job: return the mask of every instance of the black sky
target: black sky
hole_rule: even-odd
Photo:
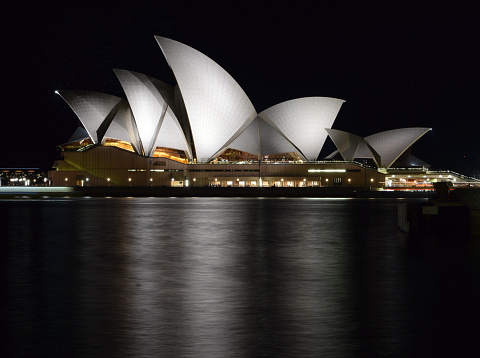
[[[430,8],[351,8],[347,6],[327,7],[321,2],[296,1],[248,2],[244,1],[180,2],[170,5],[158,1],[152,4],[118,1],[101,5],[87,2],[36,2],[19,2],[6,4],[4,26],[3,73],[3,131],[0,167],[39,167],[47,170],[59,156],[55,146],[66,141],[77,127],[77,117],[53,91],[78,89],[99,91],[125,97],[112,69],[118,68],[141,72],[173,84],[174,78],[153,36],[165,36],[187,44],[212,58],[236,79],[259,112],[275,104],[298,97],[322,96],[346,99],[333,127],[363,136],[390,129],[413,126],[434,128],[413,146],[414,154],[438,169],[451,169],[462,173],[480,175],[479,120],[478,112],[479,82],[478,27],[474,9]],[[334,148],[328,139],[324,155]]]

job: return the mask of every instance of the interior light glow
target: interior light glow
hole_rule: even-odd
[[[309,169],[308,172],[346,172],[346,169]]]

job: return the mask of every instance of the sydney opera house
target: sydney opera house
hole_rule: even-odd
[[[61,157],[49,173],[50,182],[56,186],[158,186],[285,187],[346,186],[375,189],[402,187],[427,187],[430,181],[442,180],[446,174],[429,172],[429,165],[411,154],[411,146],[431,128],[407,128],[395,129],[362,137],[332,127],[344,101],[336,98],[320,97],[297,98],[273,106],[258,113],[246,94],[235,80],[221,67],[206,55],[180,42],[157,36],[155,38],[173,73],[177,83],[173,86],[144,74],[122,69],[114,69],[115,74],[125,94],[125,98],[92,91],[76,90],[61,90],[57,91],[78,117],[80,126],[66,143],[60,145]],[[323,159],[318,157],[328,136],[338,149]]]

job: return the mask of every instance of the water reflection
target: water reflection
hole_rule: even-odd
[[[429,326],[433,316],[427,307],[439,292],[447,290],[442,265],[436,253],[413,245],[396,228],[396,202],[377,200],[210,198],[148,198],[96,199],[91,198],[50,201],[2,201],[0,207],[5,235],[1,240],[2,264],[2,320],[8,333],[3,339],[3,355],[72,356],[173,356],[177,357],[298,356],[420,356],[428,353],[431,336],[423,331],[446,335],[448,327]],[[452,304],[467,304],[469,309],[480,295],[477,285],[479,269],[471,250],[460,245],[455,257],[449,256],[450,263],[468,283],[454,286],[460,296],[449,296],[449,305],[433,305],[437,311],[446,314]],[[427,297],[418,294],[425,288],[430,289]],[[440,285],[429,284],[427,280],[436,280]],[[472,319],[480,317],[478,308]],[[468,265],[457,265],[467,259]]]

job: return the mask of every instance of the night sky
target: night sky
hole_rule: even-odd
[[[243,1],[201,2],[176,2],[175,6],[158,1],[144,6],[139,1],[125,2],[119,1],[103,5],[86,2],[56,2],[49,6],[39,0],[35,5],[19,1],[4,5],[3,34],[3,123],[0,167],[38,167],[47,170],[59,156],[57,145],[66,142],[78,125],[77,117],[54,91],[79,89],[98,91],[125,97],[112,69],[119,68],[144,73],[174,85],[174,78],[153,35],[164,36],[187,44],[211,58],[233,76],[247,94],[258,112],[278,103],[299,97],[316,96],[336,97],[346,100],[332,128],[365,136],[386,130],[404,127],[432,127],[434,131],[428,133],[413,146],[413,154],[430,164],[433,169],[449,169],[465,174],[480,175],[479,114],[480,77],[478,47],[479,29],[474,9],[434,8],[427,9],[399,7],[371,8],[328,7],[319,2],[294,1],[250,2]],[[336,149],[328,138],[322,156]]]

